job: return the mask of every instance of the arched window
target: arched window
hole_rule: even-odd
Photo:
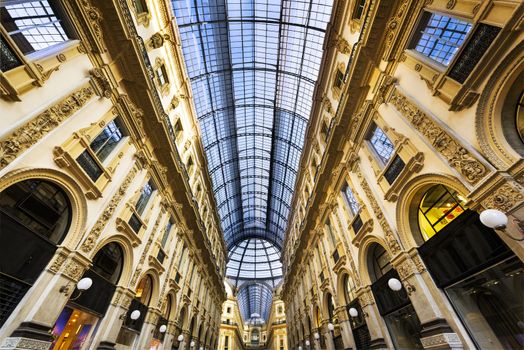
[[[166,319],[170,319],[169,318],[171,314],[172,306],[172,299],[171,295],[168,295],[165,302],[163,310],[163,314]]]
[[[141,280],[136,290],[136,293],[135,298],[139,300],[143,305],[149,305],[150,299],[151,299],[153,282],[151,276],[149,275],[145,275]]]
[[[524,143],[524,89],[521,93],[520,97],[517,104],[515,120],[517,131],[522,142]]]
[[[0,194],[0,275],[0,328],[41,273],[54,254],[58,244],[62,242],[68,231],[71,222],[72,212],[69,198],[63,190],[52,182],[38,179],[32,179],[19,182],[3,190]]]
[[[330,319],[332,322],[335,317],[334,309],[335,309],[333,297],[330,293],[326,296],[327,300],[327,306],[329,319]]]
[[[371,256],[372,260],[371,265],[372,269],[370,272],[372,279],[377,280],[388,272],[392,267],[390,260],[390,256],[384,248],[378,244],[377,244],[372,248],[372,252]]]
[[[466,200],[457,192],[448,188],[440,184],[432,187],[425,193],[419,205],[418,216],[419,227],[424,240],[428,240],[466,210],[465,204]]]

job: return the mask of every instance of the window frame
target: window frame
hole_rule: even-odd
[[[371,152],[379,165],[383,170],[387,167],[395,157],[397,153],[397,148],[394,141],[392,141],[387,132],[382,129],[377,123],[373,122],[372,123],[366,135],[366,143]],[[377,130],[379,130],[385,138],[391,145],[391,151],[387,160],[383,158],[380,152],[376,147],[374,142],[372,140]]]

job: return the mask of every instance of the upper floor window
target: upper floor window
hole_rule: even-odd
[[[151,197],[154,190],[154,187],[151,180],[149,180],[144,186],[141,191],[141,193],[135,208],[138,213],[138,214],[142,214],[144,211]]]
[[[166,85],[169,81],[168,80],[167,71],[164,64],[162,64],[156,71],[156,73],[159,85],[162,86]]]
[[[353,216],[358,214],[360,209],[360,206],[353,193],[353,192],[350,187],[346,184],[343,190],[344,196],[347,202],[349,208]]]
[[[136,11],[138,14],[148,12],[148,9],[147,4],[145,0],[134,0],[135,8],[136,6]]]
[[[370,131],[368,138],[369,143],[381,162],[385,165],[389,161],[393,154],[395,149],[394,145],[388,137],[381,128],[376,125],[374,125]]]
[[[175,132],[175,136],[177,139],[182,135],[183,131],[183,127],[180,119],[178,119],[175,124],[175,128],[174,126]]]
[[[174,219],[170,218],[167,223],[165,228],[164,233],[161,240],[161,244],[162,248],[166,248],[165,247],[169,238],[170,232],[173,226],[173,220]]]
[[[344,73],[339,69],[337,69],[334,82],[334,87],[338,89],[341,89],[344,83]]]
[[[520,98],[517,104],[516,117],[516,123],[517,131],[519,135],[522,142],[524,142],[524,91],[522,91]]]
[[[33,1],[8,0],[2,2],[0,9],[0,22],[22,53],[27,54],[44,49],[57,44],[67,41],[72,37],[71,30],[66,27],[63,18],[62,13],[57,0]]]
[[[115,148],[124,136],[123,129],[118,118],[109,122],[105,127],[95,138],[83,152],[78,156],[77,161],[91,179],[91,180],[96,181],[102,174],[102,170],[99,164],[104,162],[104,161]]]
[[[353,18],[358,20],[361,19],[363,14],[366,2],[366,0],[357,0],[355,7],[354,14]]]
[[[472,28],[472,24],[455,18],[428,12],[424,12],[423,16],[416,35],[413,40],[413,48],[418,52],[446,66],[448,66],[458,51],[460,47],[464,42],[467,35]]]

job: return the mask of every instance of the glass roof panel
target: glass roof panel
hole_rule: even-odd
[[[232,257],[237,257],[233,252],[243,247],[260,246],[264,256],[248,264],[245,255],[228,264],[227,275],[236,278],[269,280],[272,287],[283,271],[271,257],[279,255],[283,243],[306,130],[312,107],[314,90],[323,53],[324,35],[332,12],[332,0],[171,0],[180,33],[182,48],[192,88],[193,97],[217,207],[225,240]]]

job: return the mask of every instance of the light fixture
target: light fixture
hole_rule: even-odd
[[[133,310],[130,315],[131,320],[136,320],[140,317],[141,313],[139,310]]]
[[[391,290],[396,291],[400,291],[402,288],[402,283],[396,278],[390,278],[388,281],[388,285]]]
[[[79,293],[76,297],[71,297],[70,300],[75,300],[79,298],[82,294],[83,292],[87,290],[91,287],[93,283],[92,279],[88,277],[85,277],[78,281],[76,285],[76,289],[80,292]],[[59,292],[64,294],[67,296],[70,291],[72,285],[68,284],[67,285],[61,286],[59,290]]]
[[[524,236],[521,238],[517,238],[510,235],[506,230],[508,222],[508,216],[504,213],[496,209],[486,209],[480,213],[479,218],[482,224],[490,228],[503,231],[508,237],[516,241],[524,241]],[[519,219],[514,219],[521,232],[524,233],[523,228],[523,224]]]
[[[298,346],[298,350],[303,350],[302,346]]]
[[[388,281],[388,285],[391,290],[395,291],[399,291],[401,290],[403,286],[401,282],[401,281],[396,278],[390,278]],[[406,290],[408,295],[410,295],[417,290],[416,289],[416,288],[408,282],[404,280],[405,288]]]
[[[305,344],[308,348],[310,346],[310,342],[311,341],[307,340],[306,339]]]
[[[195,342],[193,341],[191,341],[190,346],[192,348],[196,347],[195,346]]]
[[[177,339],[180,343],[181,342],[184,340],[184,335],[182,334],[180,334]]]
[[[320,336],[318,332],[315,332],[314,334],[314,338],[317,340],[320,339]]]
[[[203,346],[202,348],[201,346],[199,350],[204,350]]]
[[[167,326],[164,324],[160,326],[159,329],[160,333],[165,333],[167,329]]]
[[[358,310],[356,308],[352,307],[349,310],[349,315],[352,317],[357,317],[358,315]]]
[[[329,331],[334,331],[334,327],[335,328],[333,324],[332,323],[328,323],[327,327]]]

